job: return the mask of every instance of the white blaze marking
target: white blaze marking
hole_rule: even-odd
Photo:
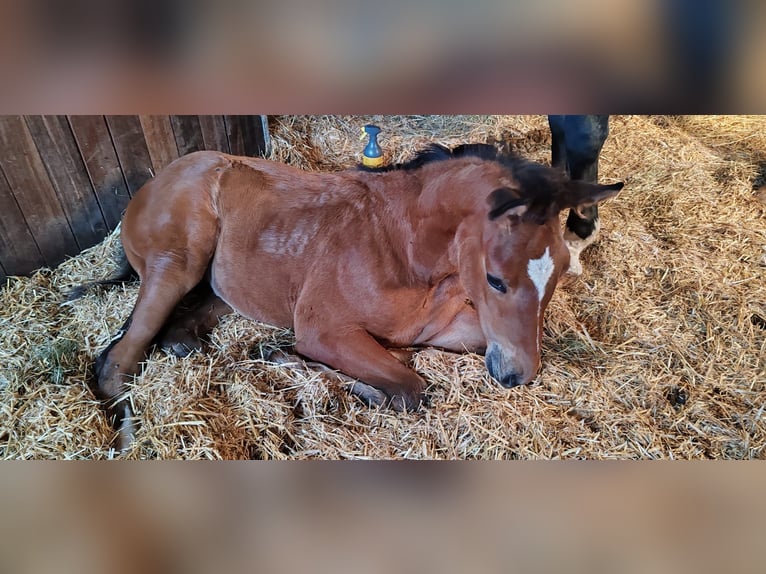
[[[539,259],[529,260],[527,271],[529,276],[536,288],[539,302],[543,299],[547,285],[554,270],[554,263],[549,253],[549,249],[547,246],[545,251]]]
[[[536,289],[538,296],[538,306],[536,330],[536,341],[539,352],[540,336],[540,322],[541,306],[545,291],[554,269],[554,264],[549,252],[549,247],[546,247],[545,251],[541,257],[528,262],[527,272]]]

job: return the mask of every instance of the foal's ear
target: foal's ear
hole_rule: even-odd
[[[563,190],[558,197],[559,210],[572,209],[581,217],[586,218],[582,213],[582,209],[602,202],[617,195],[624,186],[623,182],[606,185],[589,183],[577,180],[573,181],[567,181]]]
[[[490,207],[489,216],[489,220],[494,220],[504,214],[509,215],[521,216],[528,210],[528,201],[520,197],[517,191],[506,187],[496,189],[487,197],[487,201]]]

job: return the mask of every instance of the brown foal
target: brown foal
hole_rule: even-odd
[[[623,184],[601,185],[570,180],[557,170],[498,152],[492,145],[466,145],[451,149],[433,145],[409,163],[376,170],[357,169],[328,173],[310,173],[276,162],[212,152],[197,152],[176,160],[135,194],[123,217],[121,239],[127,259],[142,281],[135,307],[121,333],[96,361],[97,390],[117,419],[120,449],[129,446],[134,430],[124,384],[135,372],[153,340],[181,354],[199,346],[198,339],[231,309],[251,319],[295,330],[295,351],[361,381],[356,393],[374,403],[377,396],[394,409],[416,409],[424,398],[425,381],[387,349],[422,346],[485,353],[488,372],[506,388],[530,382],[539,370],[543,313],[570,260],[558,217],[561,210],[587,208],[617,194]]]

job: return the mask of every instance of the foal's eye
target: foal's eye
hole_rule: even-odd
[[[492,275],[487,274],[486,278],[489,285],[494,289],[502,293],[507,293],[507,288],[503,280]]]

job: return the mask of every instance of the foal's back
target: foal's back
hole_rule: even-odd
[[[198,152],[178,159],[137,195],[126,216],[125,243],[154,234],[158,227],[165,227],[180,239],[191,233],[199,237],[182,240],[212,257],[210,281],[216,293],[237,311],[246,316],[284,327],[293,327],[294,304],[303,288],[320,289],[333,294],[343,289],[338,279],[344,268],[364,269],[390,277],[405,272],[394,255],[392,222],[401,218],[398,196],[402,186],[398,174],[387,174],[388,183],[382,183],[380,175],[351,170],[329,173],[309,172],[268,160],[233,156],[217,152]],[[152,242],[167,247],[168,237]],[[146,253],[148,246],[144,246],[130,251]]]

